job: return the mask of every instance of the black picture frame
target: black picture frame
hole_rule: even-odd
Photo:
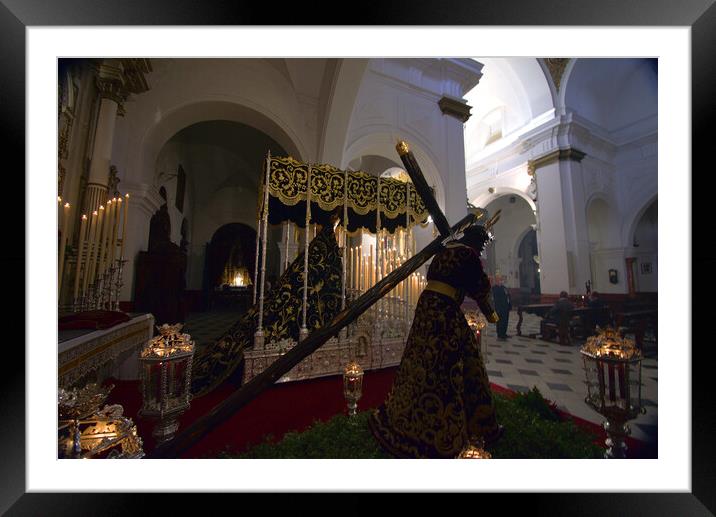
[[[615,0],[565,2],[554,0],[517,1],[463,0],[430,4],[394,2],[356,6],[347,18],[322,22],[331,25],[542,25],[581,26],[594,25],[691,26],[692,72],[692,128],[693,170],[704,170],[697,189],[692,189],[694,206],[712,190],[710,143],[707,139],[716,102],[713,95],[716,66],[716,8],[713,0],[692,0],[677,2],[646,0],[619,1]],[[155,0],[151,2],[130,2],[103,0],[0,0],[0,110],[5,137],[3,141],[15,172],[25,170],[24,146],[25,138],[25,30],[27,26],[103,25],[274,25],[285,19],[304,26],[320,23],[306,4],[243,4],[218,0]],[[707,515],[716,511],[716,442],[713,438],[716,420],[708,375],[714,364],[713,346],[692,347],[693,388],[692,393],[692,493],[511,495],[497,498],[478,494],[456,499],[481,509],[496,502],[504,512],[527,503],[536,514],[565,515]],[[25,493],[25,354],[21,346],[7,346],[3,357],[5,365],[0,393],[3,417],[0,462],[0,511],[12,515],[131,515],[147,508],[153,498],[137,494]],[[25,266],[23,225],[15,225],[4,234],[5,242],[15,243],[2,257],[6,271],[23,271]],[[705,321],[705,305],[696,304],[696,292],[713,292],[713,280],[706,278],[693,293],[694,299],[674,301],[693,305],[695,320]],[[24,289],[18,274],[3,285],[14,306],[24,307]],[[694,270],[716,266],[716,252],[700,250],[690,254]],[[367,496],[350,496],[349,507],[368,509],[382,503],[383,498],[365,504]],[[306,498],[291,495],[279,498],[272,496],[273,504],[290,508]],[[163,514],[185,503],[183,497],[162,496]],[[708,234],[704,221],[693,218],[692,235]],[[25,192],[24,178],[15,175],[14,193]],[[676,352],[688,349],[689,343],[670,343]],[[682,171],[678,180],[695,179],[688,171]],[[335,5],[325,7],[325,12],[340,12]],[[243,498],[244,510],[252,506]],[[420,505],[422,498],[411,498]],[[16,195],[22,204],[24,196]]]

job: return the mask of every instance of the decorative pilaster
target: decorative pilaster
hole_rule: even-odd
[[[149,87],[144,75],[152,70],[148,59],[106,59],[97,65],[95,83],[99,96],[100,102],[86,192],[84,199],[83,213],[90,213],[106,200],[110,175],[110,163],[116,116],[124,116],[124,103],[130,95],[146,92]]]

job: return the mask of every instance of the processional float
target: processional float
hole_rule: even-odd
[[[397,150],[418,194],[422,198],[435,223],[440,235],[419,252],[408,259],[399,267],[386,275],[335,316],[329,324],[312,332],[291,349],[280,356],[261,373],[257,375],[244,386],[225,399],[204,416],[194,422],[181,432],[172,440],[156,448],[148,457],[163,458],[175,457],[180,452],[187,449],[200,440],[213,428],[227,419],[266,389],[274,384],[285,374],[335,336],[388,294],[401,282],[410,275],[447,244],[462,237],[465,230],[477,222],[485,213],[470,213],[451,228],[444,215],[437,205],[417,163],[407,144],[401,141],[397,146]],[[499,218],[499,211],[484,224],[489,235],[489,230]],[[261,271],[265,270],[264,263]]]
[[[299,328],[298,342],[308,337],[307,317],[309,284],[309,243],[317,232],[317,226],[331,225],[330,217],[337,211],[343,215],[336,232],[342,257],[340,310],[344,309],[414,255],[413,227],[427,225],[429,213],[421,197],[405,175],[403,179],[376,177],[361,171],[340,170],[330,165],[302,163],[290,157],[274,157],[269,154],[266,159],[258,213],[254,278],[253,303],[258,309],[258,322],[252,348],[244,352],[244,383],[248,382],[298,343],[294,339],[268,340],[264,327],[266,260],[268,225],[283,225],[283,247],[282,268],[286,270],[299,254],[298,237],[302,237],[304,258],[303,265],[302,307],[297,317]],[[383,368],[399,364],[416,303],[426,281],[422,274],[415,272],[398,284],[368,311],[317,351],[280,378],[279,382],[340,374],[348,361],[355,361],[365,370]]]

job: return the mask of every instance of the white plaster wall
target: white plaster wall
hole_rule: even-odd
[[[407,140],[415,155],[428,183],[436,188],[436,199],[452,225],[466,214],[466,197],[463,126],[459,120],[442,114],[437,102],[444,94],[459,98],[479,80],[481,65],[469,60],[405,59],[381,59],[370,61],[356,98],[348,131],[341,165],[345,167],[350,162],[365,155],[378,155],[394,160],[399,159],[394,147],[399,139]]]

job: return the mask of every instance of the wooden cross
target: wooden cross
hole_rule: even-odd
[[[438,229],[440,235],[418,253],[388,275],[334,317],[329,324],[314,331],[302,341],[275,361],[264,371],[225,399],[204,416],[198,419],[176,435],[174,439],[155,448],[147,457],[152,458],[171,458],[195,444],[217,425],[223,422],[273,384],[300,362],[337,334],[342,329],[351,323],[439,251],[451,240],[450,236],[458,236],[468,227],[475,223],[480,217],[470,213],[451,228],[432,195],[419,167],[406,143],[401,141],[397,146],[398,151],[418,193],[422,198]]]

